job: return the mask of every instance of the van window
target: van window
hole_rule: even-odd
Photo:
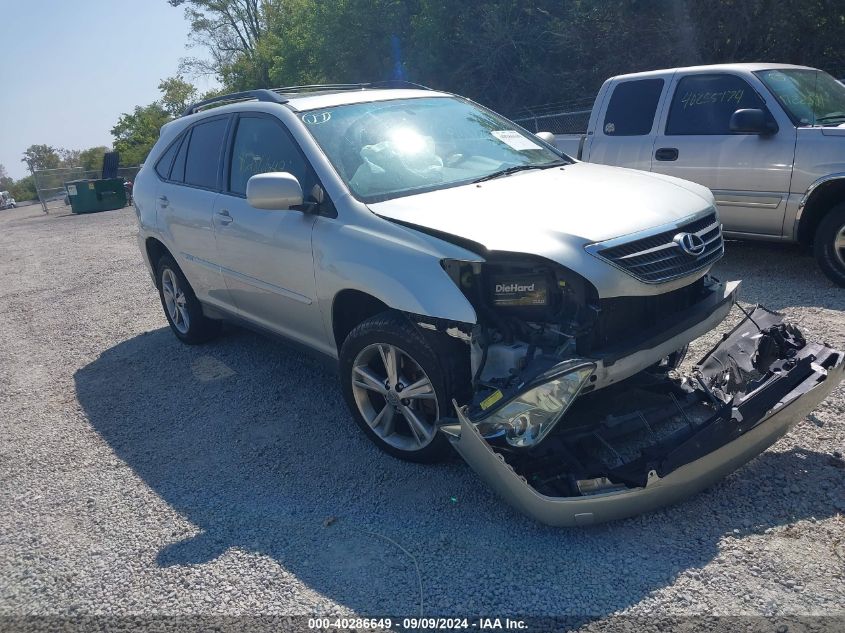
[[[692,75],[682,78],[675,91],[666,126],[666,135],[726,135],[731,134],[729,126],[731,117],[736,110],[748,108],[765,108],[764,102],[746,81],[734,75],[722,74],[713,75]]]
[[[615,87],[607,108],[603,129],[605,135],[612,136],[629,136],[646,135],[651,132],[657,107],[664,85],[664,80],[659,78],[628,81],[619,84]]]
[[[187,153],[184,182],[187,184],[212,189],[217,187],[217,181],[220,156],[228,121],[225,117],[198,124],[193,127]]]
[[[169,177],[174,158],[179,148],[182,139],[180,137],[171,144],[156,164],[155,169],[159,176],[167,181]]]
[[[264,117],[242,116],[239,121],[233,144],[228,191],[245,196],[247,182],[251,176],[268,172],[287,172],[297,177],[304,192],[306,199],[316,181],[315,176],[293,140],[280,124],[271,119]]]

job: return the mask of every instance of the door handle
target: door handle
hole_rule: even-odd
[[[655,159],[659,161],[674,161],[678,159],[679,153],[678,148],[658,148],[655,153]]]
[[[218,220],[221,225],[227,225],[232,223],[233,219],[227,209],[222,209],[217,212]]]
[[[169,206],[169,199],[164,195],[160,196],[159,196],[158,200],[161,207],[165,208]]]

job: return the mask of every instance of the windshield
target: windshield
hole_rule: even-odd
[[[830,75],[822,71],[811,69],[781,69],[761,71],[756,73],[786,110],[793,122],[799,126],[827,125],[832,126],[845,122],[845,87]]]
[[[550,149],[534,136],[519,129],[512,123],[493,113],[460,99],[447,97],[426,97],[354,104],[300,113],[301,119],[356,197],[365,202],[374,202],[410,194],[449,187],[492,176],[501,171],[537,168],[561,164],[563,157]]]

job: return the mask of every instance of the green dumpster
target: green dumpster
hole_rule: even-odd
[[[65,183],[73,213],[87,213],[117,209],[126,206],[126,196],[123,178],[112,178],[110,179],[88,180],[78,180]]]

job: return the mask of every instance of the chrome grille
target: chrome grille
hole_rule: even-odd
[[[724,247],[721,227],[715,212],[706,216],[676,227],[637,239],[610,246],[596,245],[588,250],[626,271],[636,278],[648,283],[664,282],[691,274],[716,262],[724,254]],[[679,233],[691,233],[701,237],[705,244],[704,251],[695,257],[686,253],[672,240]]]

